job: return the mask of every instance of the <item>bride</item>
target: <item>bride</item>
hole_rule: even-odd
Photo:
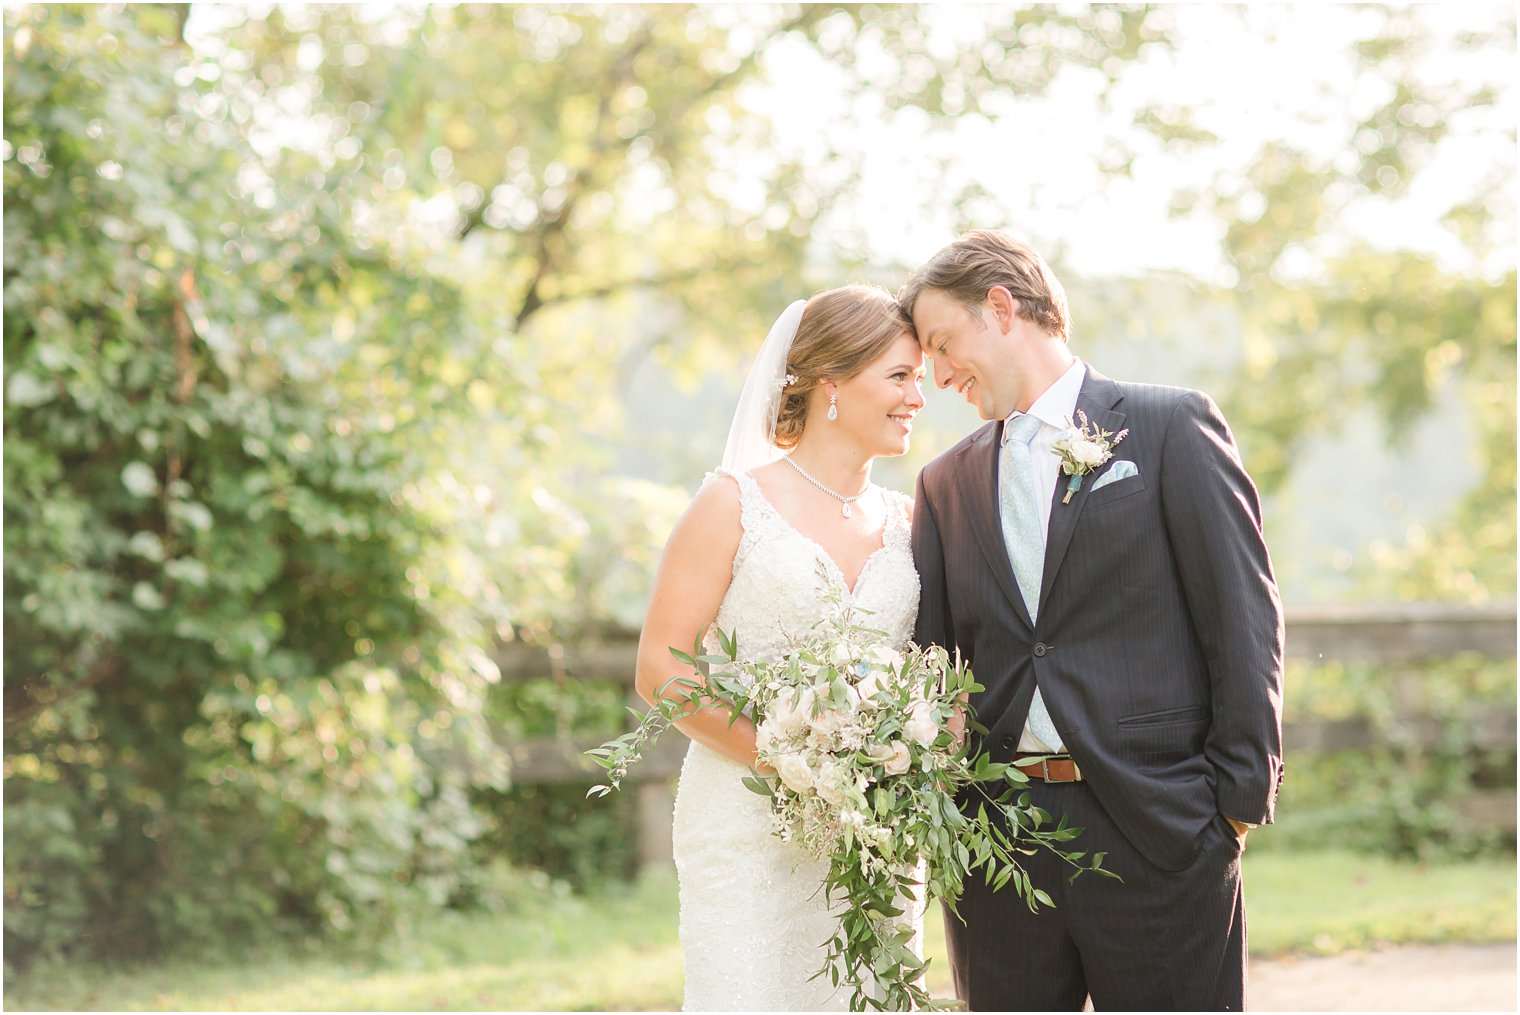
[[[826,291],[789,306],[772,327],[748,376],[728,438],[723,464],[703,485],[669,537],[657,574],[637,656],[636,688],[649,702],[672,677],[693,675],[668,649],[689,649],[701,635],[708,652],[717,652],[713,628],[736,633],[740,659],[776,659],[821,617],[828,584],[854,606],[871,611],[870,624],[906,645],[913,630],[920,589],[910,550],[911,499],[870,483],[872,460],[906,453],[914,417],[922,406],[923,355],[894,297],[878,287],[856,285]],[[685,960],[685,1010],[844,1010],[850,993],[817,973],[835,922],[821,891],[827,867],[774,835],[769,802],[740,783],[757,761],[754,724],[743,716],[730,725],[727,711],[704,708],[677,723],[691,740],[675,803],[674,850],[680,885],[680,934]]]

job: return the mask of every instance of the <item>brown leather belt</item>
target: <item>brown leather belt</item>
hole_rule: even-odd
[[[1082,781],[1083,777],[1078,765],[1069,755],[1044,756],[1040,755],[1021,754],[1016,756],[1012,766],[1030,777],[1053,783],[1061,783]],[[1023,761],[1022,758],[1037,759],[1045,759]]]

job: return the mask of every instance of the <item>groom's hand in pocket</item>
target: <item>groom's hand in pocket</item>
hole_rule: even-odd
[[[951,733],[955,745],[957,749],[965,746],[967,733],[966,728],[967,717],[966,712],[970,698],[963,693],[945,723],[946,729]]]

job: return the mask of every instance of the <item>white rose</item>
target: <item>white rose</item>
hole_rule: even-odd
[[[801,754],[783,754],[773,759],[772,764],[784,785],[798,794],[805,793],[815,785],[815,775]]]
[[[907,771],[910,766],[911,758],[908,747],[902,741],[894,741],[891,747],[893,756],[885,762],[884,768],[888,775],[900,775]]]
[[[783,696],[775,699],[767,709],[759,727],[769,731],[775,740],[785,740],[794,725],[793,715],[794,711],[788,699]]]
[[[756,728],[756,744],[757,752],[763,754],[767,752],[774,743],[774,739],[769,722],[763,722]]]
[[[1089,439],[1083,438],[1072,441],[1070,448],[1070,454],[1077,462],[1090,466],[1100,465],[1105,459],[1107,453],[1101,445]]]
[[[839,641],[833,645],[830,652],[829,660],[836,668],[847,668],[851,666],[856,656],[856,649],[847,641]]]
[[[837,732],[846,721],[846,715],[837,709],[828,709],[813,717],[810,724],[813,729],[827,736]]]
[[[938,737],[939,729],[932,717],[932,711],[927,702],[918,702],[913,705],[910,717],[904,728],[904,735],[922,746],[928,747]]]
[[[828,803],[835,806],[841,805],[845,798],[841,775],[838,765],[831,764],[824,767],[818,774],[815,784],[816,791],[820,797]]]
[[[800,693],[796,688],[785,689],[777,695],[767,712],[764,722],[772,727],[774,736],[780,739],[784,739],[798,732],[810,720],[814,698],[811,689],[802,689]]]

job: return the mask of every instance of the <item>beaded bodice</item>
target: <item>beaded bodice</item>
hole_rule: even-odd
[[[881,547],[870,555],[851,589],[835,561],[817,542],[799,532],[766,498],[751,475],[718,470],[717,474],[734,478],[740,489],[742,534],[733,565],[731,583],[718,611],[715,627],[738,635],[738,649],[744,659],[778,659],[791,640],[806,634],[823,614],[826,583],[831,584],[853,608],[869,613],[869,626],[887,633],[895,644],[905,643],[911,636],[917,612],[920,589],[911,554],[909,498],[897,492],[881,490],[888,503]],[[717,651],[716,634],[709,633],[705,649]]]

